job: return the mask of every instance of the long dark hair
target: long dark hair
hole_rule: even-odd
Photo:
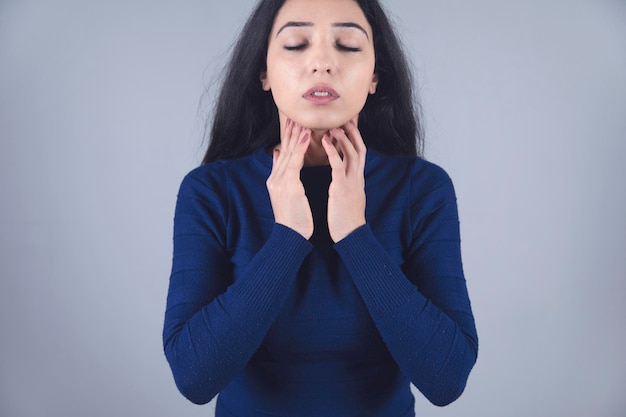
[[[211,123],[208,148],[202,162],[206,164],[216,160],[235,158],[249,154],[262,147],[270,147],[280,142],[280,133],[278,112],[270,92],[262,91],[260,76],[266,68],[266,58],[269,38],[275,17],[286,0],[260,0],[244,26],[234,48],[226,70]],[[403,50],[385,13],[377,0],[355,0],[361,8],[372,29],[376,59],[375,64],[378,81],[376,93],[368,96],[366,103],[359,115],[359,129],[367,147],[384,154],[415,156],[422,156],[423,146],[423,133],[420,122],[419,105],[413,91],[413,82],[410,69]]]

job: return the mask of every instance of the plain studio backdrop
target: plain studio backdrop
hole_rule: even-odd
[[[252,1],[85,1],[0,0],[0,417],[123,416],[213,416],[213,405],[195,406],[178,394],[162,351],[161,335],[172,250],[172,222],[176,195],[182,176],[201,161],[205,88],[211,95],[232,41],[251,9]],[[626,411],[626,216],[626,3],[622,0],[438,1],[390,0],[385,1],[417,72],[427,136],[427,159],[444,166],[453,179],[458,193],[465,270],[480,337],[480,355],[463,397],[445,409],[432,406],[417,392],[417,416],[564,416],[621,417]]]

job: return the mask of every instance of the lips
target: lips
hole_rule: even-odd
[[[319,104],[325,104],[335,100],[339,98],[339,94],[335,90],[329,86],[325,85],[316,85],[308,90],[302,97],[314,103]]]

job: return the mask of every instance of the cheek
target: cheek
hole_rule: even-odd
[[[352,96],[354,100],[364,103],[370,93],[370,89],[372,84],[373,74],[370,75],[366,73],[361,73],[357,74],[353,74],[352,81],[353,79],[352,88]]]
[[[359,65],[354,65],[347,68],[348,73],[346,75],[346,79],[351,80],[351,84],[353,85],[353,88],[358,88],[359,91],[362,90],[368,91],[374,77],[374,67],[368,63],[362,63]]]
[[[287,66],[275,57],[268,56],[266,64],[267,77],[270,82],[271,89],[273,90],[282,88],[283,81],[288,74]]]
[[[299,90],[295,75],[292,70],[289,70],[283,67],[283,68],[274,70],[271,74],[271,77],[268,71],[268,77],[271,83],[271,93],[275,103],[279,108],[282,107],[293,105],[299,96],[298,92]]]
[[[292,94],[290,94],[289,81],[286,77],[286,74],[275,74],[272,84],[271,93],[275,103],[279,108],[289,105],[289,103],[292,99]]]

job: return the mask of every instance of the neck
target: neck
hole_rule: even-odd
[[[328,131],[312,131],[311,143],[308,148],[304,158],[304,166],[320,166],[329,164],[328,158],[326,152],[323,147],[321,141],[324,134],[328,134]],[[277,144],[275,148],[280,148],[281,144]]]
[[[323,135],[329,133],[326,131],[313,131],[310,144],[305,155],[304,164],[306,166],[314,166],[327,165],[329,164],[328,159],[326,152],[323,147],[321,142]]]

